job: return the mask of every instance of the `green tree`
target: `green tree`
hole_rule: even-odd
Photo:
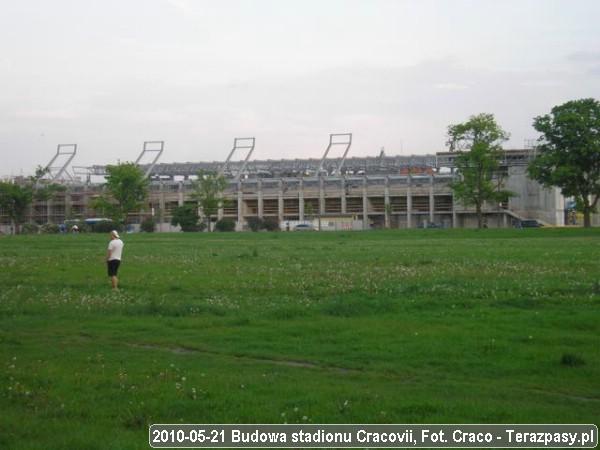
[[[34,200],[46,202],[46,214],[48,218],[48,202],[57,192],[66,190],[64,186],[41,179],[49,171],[38,166],[35,175],[27,178],[24,182],[20,183],[6,182],[0,182],[0,207],[5,210],[11,221],[15,233],[19,233],[20,226],[28,220],[27,214],[33,201]]]
[[[142,170],[135,163],[125,163],[117,165],[110,165],[106,167],[107,174],[105,186],[106,192],[92,202],[92,207],[100,211],[118,223],[126,223],[128,214],[140,209],[143,205],[148,195],[149,180],[145,176]]]
[[[550,114],[535,117],[533,127],[541,133],[536,150],[537,155],[528,167],[529,175],[546,187],[555,186],[560,188],[563,195],[574,197],[577,209],[584,214],[584,227],[591,227],[591,213],[596,212],[600,193],[600,102],[591,98],[567,102],[552,109]]]
[[[321,216],[320,211],[316,214],[315,213],[315,208],[314,208],[312,203],[310,202],[305,202],[304,207],[304,211],[305,217],[306,217],[312,221],[316,215],[318,220],[318,230],[321,231]]]
[[[471,116],[467,122],[448,126],[448,144],[450,151],[459,153],[453,161],[460,177],[451,184],[455,197],[466,206],[475,206],[479,228],[483,227],[483,216],[482,207],[487,200],[496,203],[505,201],[513,194],[509,191],[502,189],[503,176],[499,170],[499,162],[502,156],[502,145],[510,136],[497,124],[493,115],[484,113],[477,115]]]
[[[34,176],[29,178],[29,183],[32,188],[33,200],[44,202],[46,211],[46,222],[50,223],[50,214],[49,201],[59,192],[63,192],[67,189],[64,185],[53,183],[43,178],[49,171],[49,169],[38,166]]]
[[[0,182],[0,207],[4,210],[11,221],[15,233],[19,233],[20,226],[26,221],[26,216],[28,209],[32,202],[32,189],[31,185],[21,185],[10,182]]]
[[[198,222],[199,218],[197,210],[197,206],[192,204],[184,204],[184,205],[177,207],[173,210],[171,224],[175,226],[179,225],[184,232],[195,231],[199,231]]]
[[[194,192],[191,196],[200,204],[204,216],[207,220],[208,231],[212,231],[211,226],[212,216],[216,215],[219,209],[226,205],[226,201],[222,195],[223,191],[227,188],[228,182],[223,176],[210,172],[198,171],[198,179],[193,182],[193,186]]]

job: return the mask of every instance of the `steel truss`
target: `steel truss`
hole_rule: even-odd
[[[326,159],[332,147],[337,146],[344,146],[343,154],[340,160],[338,166],[328,175],[337,175],[341,174],[341,171],[352,143],[352,133],[344,133],[340,134],[329,134],[329,143],[326,149],[320,162],[317,170],[317,174],[321,175],[324,171],[323,167]]]
[[[46,165],[45,170],[51,181],[55,181],[61,179],[60,177],[64,175],[67,179],[72,181],[73,177],[67,170],[68,166],[76,155],[77,149],[77,144],[59,144],[57,147],[57,152],[48,164]],[[64,155],[66,158],[62,165],[57,166],[53,165]]]

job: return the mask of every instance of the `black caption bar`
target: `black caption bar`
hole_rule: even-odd
[[[267,448],[271,447],[284,448],[416,448],[424,447],[433,448],[595,448],[598,443],[598,427],[594,425],[539,424],[535,425],[473,425],[444,424],[418,425],[397,424],[391,425],[290,425],[258,424],[250,425],[212,424],[208,425],[192,424],[179,425],[171,424],[152,424],[149,429],[149,443],[152,448]]]

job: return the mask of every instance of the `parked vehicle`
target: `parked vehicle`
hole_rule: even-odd
[[[295,226],[294,231],[314,231],[314,226],[311,224],[299,224]]]

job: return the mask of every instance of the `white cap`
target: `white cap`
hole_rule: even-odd
[[[111,235],[118,239],[120,238],[120,237],[117,231],[116,230],[112,230],[111,233]]]

